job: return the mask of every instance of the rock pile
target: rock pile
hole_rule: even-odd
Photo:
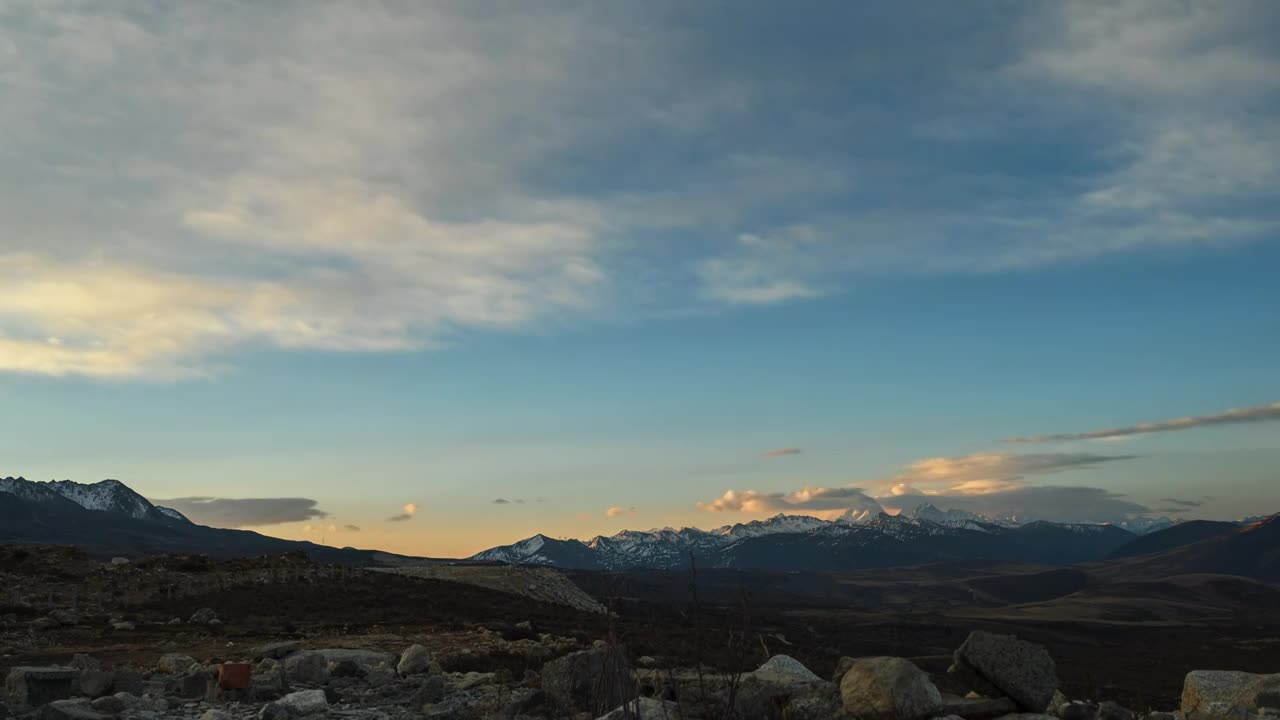
[[[818,676],[794,658],[777,654],[752,672],[720,673],[704,668],[658,668],[655,658],[632,659],[624,647],[598,642],[589,648],[567,639],[534,633],[530,625],[517,641],[500,641],[526,649],[525,666],[519,671],[484,645],[440,654],[434,636],[395,653],[376,648],[307,648],[292,640],[243,650],[244,658],[213,663],[175,652],[157,657],[151,670],[104,669],[94,657],[79,654],[62,666],[12,668],[6,680],[0,718],[43,720],[292,720],[328,718],[351,720],[435,719],[702,720],[1093,720],[1241,720],[1280,717],[1280,675],[1198,670],[1186,676],[1180,709],[1140,716],[1114,703],[1067,699],[1058,689],[1055,663],[1043,647],[1009,636],[974,631],[956,651],[946,678],[932,677],[907,659],[892,657],[845,658],[832,681]],[[935,680],[949,689],[968,688],[963,696],[941,691]]]

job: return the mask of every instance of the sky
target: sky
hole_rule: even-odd
[[[808,2],[444,2],[100,3],[0,0],[0,476],[89,481],[113,478],[204,523],[418,555],[460,556],[529,536],[588,537],[629,528],[715,526],[786,512],[832,517],[867,510],[908,511],[921,503],[1055,520],[1113,522],[1139,514],[1232,519],[1280,510],[1280,46],[1280,6],[1272,2]]]

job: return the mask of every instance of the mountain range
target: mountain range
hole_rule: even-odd
[[[244,530],[213,528],[195,524],[176,510],[155,505],[117,479],[88,484],[65,481],[35,482],[20,477],[0,478],[0,543],[59,544],[74,545],[97,557],[125,556],[130,557],[166,553],[200,554],[215,557],[232,557],[301,552],[318,561],[362,565],[391,565],[411,563],[416,559],[376,551],[329,547],[308,542],[279,539]]]
[[[1132,520],[1127,528],[1114,524],[1032,522],[1020,523],[1011,518],[990,519],[961,510],[943,510],[926,503],[910,513],[830,520],[781,514],[774,517],[707,530],[693,528],[626,531],[585,541],[551,538],[540,534],[510,545],[496,547],[474,555],[471,560],[589,570],[669,569],[688,567],[691,561],[701,567],[770,570],[831,571],[898,566],[936,562],[999,561],[1062,565],[1103,560],[1146,537],[1177,529],[1179,524],[1168,518]],[[1173,547],[1204,537],[1192,531],[1169,541]],[[1130,554],[1143,554],[1142,546]]]

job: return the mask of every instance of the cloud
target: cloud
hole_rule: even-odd
[[[710,512],[785,513],[805,512],[810,513],[841,514],[847,511],[868,511],[876,514],[882,509],[879,503],[859,488],[835,488],[807,487],[791,493],[763,493],[752,490],[742,491],[728,490],[720,497],[708,503],[697,503],[696,508]]]
[[[613,518],[636,513],[636,508],[632,506],[631,507],[617,506],[611,506],[605,512],[606,516]]]
[[[846,291],[865,277],[1008,272],[1083,259],[1175,247],[1214,248],[1272,238],[1280,225],[1273,190],[1280,183],[1273,3],[1227,3],[1210,11],[1162,2],[1047,3],[868,13],[848,2],[787,19],[791,34],[809,39],[805,53],[759,39],[779,21],[769,3],[738,3],[732,24],[714,7],[688,3],[598,4],[405,3],[380,6],[317,0],[224,8],[201,4],[7,4],[0,25],[0,133],[6,140],[0,171],[0,372],[124,379],[181,379],[216,374],[250,351],[396,352],[429,350],[472,331],[522,331],[608,317],[802,301]]]
[[[913,489],[945,489],[953,492],[973,495],[1008,490],[1028,477],[1051,474],[1097,466],[1102,464],[1132,459],[1134,455],[1104,455],[1089,453],[1049,453],[1027,454],[997,453],[975,453],[970,455],[933,457],[911,463],[902,473],[871,484],[890,490],[890,494],[902,494]]]
[[[172,499],[155,499],[152,503],[177,510],[197,524],[233,528],[269,525],[328,518],[329,514],[317,508],[317,501],[304,498],[244,498],[184,497]]]
[[[1160,501],[1166,503],[1173,505],[1179,506],[1183,508],[1196,508],[1202,506],[1206,500],[1189,500],[1174,498],[1164,498]]]
[[[418,509],[416,504],[412,503],[408,503],[403,506],[401,514],[395,515],[387,518],[387,522],[404,522],[412,519],[416,514]]]
[[[1179,418],[1079,433],[1059,433],[1012,438],[1009,442],[1020,443],[1035,443],[1089,440],[1104,440],[1120,438],[1136,435],[1189,429],[1199,427],[1222,425],[1259,423],[1280,420],[1280,402],[1247,408],[1232,409],[1214,414]]]
[[[360,532],[362,528],[352,524],[348,524],[343,526],[344,530],[352,532]]]
[[[503,505],[510,504],[510,501],[503,498],[497,498],[490,502],[493,504]]]
[[[765,453],[765,457],[779,457],[803,454],[803,450],[798,448],[781,448],[772,450]]]
[[[909,512],[919,506],[928,503],[944,509],[959,509],[991,517],[1015,517],[1022,521],[1041,520],[1056,522],[1118,522],[1132,515],[1148,513],[1150,509],[1122,495],[1102,488],[1070,486],[1024,486],[1003,488],[995,491],[975,494],[961,492],[911,493],[881,498],[886,507],[901,512]]]
[[[1029,485],[1029,478],[1083,469],[1129,459],[1133,456],[1080,453],[1046,453],[1040,454],[976,453],[971,455],[927,458],[910,464],[898,475],[862,484],[879,490],[877,497],[861,487],[819,488],[806,487],[790,493],[729,490],[711,502],[695,504],[698,509],[711,512],[741,512],[757,514],[802,513],[830,519],[844,515],[860,516],[885,510],[908,511],[928,501],[944,508],[958,508],[991,515],[1012,514],[1050,519],[1122,519],[1126,514],[1146,512],[1147,508],[1120,495],[1096,488]]]

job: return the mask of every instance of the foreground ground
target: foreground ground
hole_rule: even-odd
[[[1176,708],[1186,673],[1202,667],[1274,673],[1280,664],[1280,591],[1267,585],[1225,576],[1192,576],[1139,585],[1104,584],[1054,571],[1004,567],[907,570],[817,578],[722,573],[573,576],[578,585],[613,612],[601,613],[543,600],[558,596],[541,585],[533,595],[527,576],[488,567],[478,572],[484,586],[468,584],[465,569],[431,578],[318,566],[296,556],[225,562],[170,556],[115,566],[91,561],[73,550],[0,548],[0,674],[18,666],[65,663],[77,653],[90,654],[105,667],[152,668],[161,654],[178,653],[209,663],[245,658],[249,648],[273,641],[297,641],[302,648],[360,648],[398,654],[409,645],[422,644],[446,673],[499,672],[514,679],[537,673],[549,659],[606,640],[653,667],[686,667],[696,662],[723,671],[753,669],[776,653],[791,656],[827,679],[842,657],[889,655],[910,658],[948,690],[946,672],[955,650],[975,628],[1011,634],[1045,645],[1057,661],[1061,690],[1069,697],[1111,699],[1138,710]],[[192,623],[191,615],[204,607],[214,611],[217,624]]]

